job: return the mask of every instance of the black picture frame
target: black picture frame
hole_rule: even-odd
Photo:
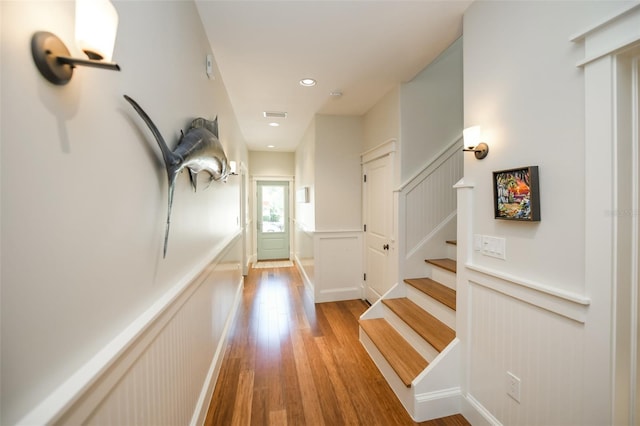
[[[539,180],[538,166],[523,167],[498,171],[493,171],[494,219],[514,221],[537,222],[541,220],[540,213]]]

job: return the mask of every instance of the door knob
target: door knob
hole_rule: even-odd
[[[389,250],[389,244],[384,244],[383,247],[384,250]]]

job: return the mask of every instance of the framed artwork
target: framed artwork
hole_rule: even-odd
[[[499,171],[493,172],[494,212],[494,217],[497,219],[535,222],[540,220],[540,210],[538,166],[531,166]]]

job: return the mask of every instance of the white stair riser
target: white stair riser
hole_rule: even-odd
[[[446,306],[422,292],[407,284],[405,284],[407,297],[416,304],[455,331],[456,321],[456,312],[452,309]]]
[[[424,358],[429,362],[432,362],[439,353],[435,348],[426,341],[398,316],[388,307],[385,304],[385,318],[400,335]]]
[[[440,283],[446,286],[455,290],[456,288],[456,274],[454,273],[434,265],[430,264],[431,268],[431,279]]]

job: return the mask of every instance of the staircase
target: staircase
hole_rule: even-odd
[[[459,342],[455,335],[456,315],[456,276],[455,241],[446,241],[452,249],[448,254],[452,258],[426,259],[426,263],[429,277],[406,279],[392,288],[368,309],[360,318],[360,340],[363,345],[413,419],[420,422],[460,413],[459,363]]]

